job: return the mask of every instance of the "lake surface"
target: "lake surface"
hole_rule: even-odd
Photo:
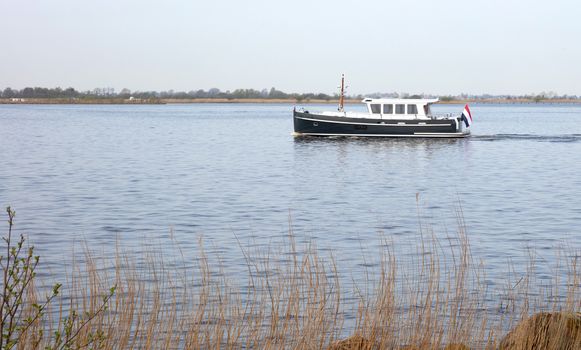
[[[455,140],[430,139],[292,138],[292,105],[268,104],[197,104],[189,105],[80,106],[76,105],[0,105],[0,205],[10,205],[17,211],[16,232],[26,232],[51,271],[60,271],[73,254],[73,245],[83,243],[105,255],[114,255],[116,243],[138,253],[151,246],[163,249],[175,238],[187,258],[196,256],[200,236],[208,252],[218,254],[229,271],[247,271],[241,248],[255,249],[284,242],[289,230],[289,217],[296,240],[301,246],[313,241],[321,252],[335,254],[339,271],[350,279],[366,267],[375,266],[382,237],[408,246],[417,241],[421,219],[439,240],[454,236],[458,227],[456,215],[461,206],[474,257],[485,262],[492,285],[501,279],[510,260],[520,272],[526,268],[527,248],[534,248],[541,262],[552,264],[558,246],[581,249],[581,105],[472,105],[474,121],[471,138]],[[436,105],[435,112],[461,112],[462,105]],[[550,268],[538,270],[539,278],[549,278]],[[307,106],[310,110],[329,109],[335,106]],[[397,250],[404,256],[416,250]]]

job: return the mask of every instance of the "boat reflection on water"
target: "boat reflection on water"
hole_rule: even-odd
[[[304,136],[294,138],[295,159],[301,163],[306,159],[320,158],[319,164],[324,164],[332,159],[340,162],[344,161],[350,163],[349,167],[359,164],[364,167],[369,166],[375,167],[384,164],[401,167],[405,164],[422,162],[427,166],[433,166],[434,172],[438,166],[454,166],[450,164],[430,164],[432,160],[440,163],[441,153],[450,154],[450,159],[465,160],[471,157],[470,139],[461,138],[448,138],[444,139],[422,138],[380,138],[358,137],[310,137]],[[370,163],[379,163],[374,166]]]
[[[341,145],[345,144],[354,145],[387,148],[437,148],[443,148],[454,145],[462,145],[470,142],[466,139],[460,138],[444,138],[440,139],[426,138],[387,138],[343,136],[318,137],[314,136],[302,136],[293,138],[295,145]]]

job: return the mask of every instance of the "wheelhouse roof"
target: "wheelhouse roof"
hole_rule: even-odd
[[[374,104],[418,104],[425,105],[435,103],[439,101],[439,98],[425,99],[415,99],[393,98],[366,98],[361,101],[367,104],[373,103]]]

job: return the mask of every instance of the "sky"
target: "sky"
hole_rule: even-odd
[[[342,72],[347,76],[348,93],[397,92],[439,94],[526,94],[553,91],[560,94],[581,95],[581,1],[491,0],[385,1],[300,0],[288,1],[266,0],[168,0],[162,1],[138,0],[0,0],[0,87],[23,88],[27,86],[58,87],[73,87],[79,90],[108,87],[117,89],[185,91],[214,88],[229,90],[240,88],[268,89],[272,87],[287,92],[336,92]]]

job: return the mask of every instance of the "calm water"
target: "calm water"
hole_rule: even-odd
[[[500,277],[509,259],[524,270],[527,246],[535,249],[542,262],[553,262],[555,249],[564,243],[578,250],[581,246],[581,106],[559,105],[473,105],[474,122],[472,138],[459,140],[296,139],[292,137],[291,106],[262,104],[201,105],[103,106],[0,106],[0,205],[11,205],[17,210],[17,232],[27,232],[48,266],[57,271],[71,257],[74,243],[86,241],[91,248],[113,255],[116,242],[138,252],[148,245],[167,246],[172,235],[188,257],[196,255],[199,237],[203,237],[207,249],[220,255],[227,270],[246,271],[236,236],[244,247],[264,247],[282,241],[289,230],[289,214],[298,243],[315,242],[321,251],[335,253],[341,274],[356,275],[363,265],[362,255],[373,256],[382,236],[394,241],[413,242],[419,233],[417,194],[423,218],[441,240],[455,233],[457,226],[455,214],[461,204],[475,257],[484,260],[493,280]],[[460,112],[462,106],[438,105],[436,112]],[[327,109],[333,106],[312,106],[308,109]]]

